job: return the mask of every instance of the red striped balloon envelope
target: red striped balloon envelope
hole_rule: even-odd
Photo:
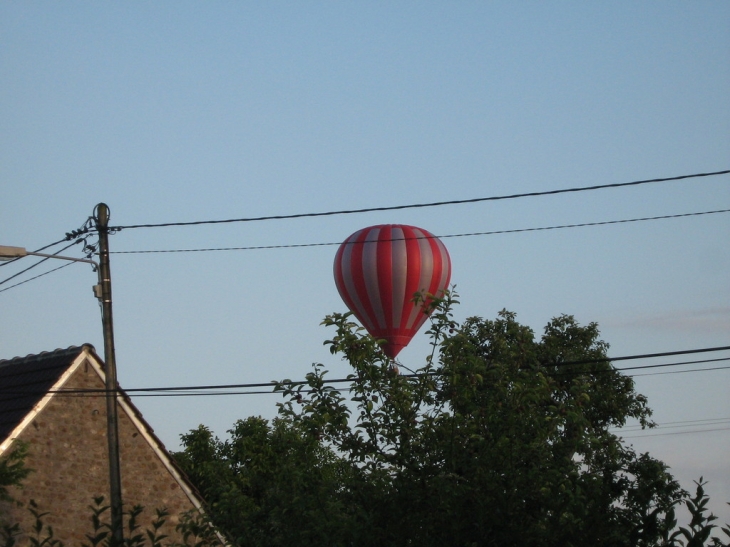
[[[443,243],[428,231],[412,226],[395,224],[371,226],[357,231],[345,240],[338,249],[334,263],[334,275],[337,288],[344,302],[372,336],[386,341],[382,348],[386,355],[393,359],[404,348],[427,319],[424,307],[430,302],[427,295],[441,296],[449,284],[451,271],[450,257]],[[414,303],[416,293],[423,294],[423,299]]]

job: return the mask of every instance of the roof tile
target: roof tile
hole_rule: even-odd
[[[6,439],[16,427],[58,380],[83,350],[87,347],[93,350],[93,346],[85,345],[71,347],[24,357],[18,357],[7,360],[0,360],[0,442]]]

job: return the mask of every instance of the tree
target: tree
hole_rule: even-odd
[[[323,323],[336,331],[326,344],[352,366],[348,398],[326,381],[327,370],[316,364],[303,385],[284,380],[277,388],[285,396],[273,425],[255,417],[236,424],[230,441],[221,442],[203,428],[183,437],[181,464],[209,500],[214,522],[245,545],[317,544],[322,545],[430,545],[651,546],[669,542],[674,506],[685,494],[663,464],[646,454],[637,454],[611,431],[633,418],[646,427],[653,426],[646,398],[635,392],[633,381],[612,367],[606,356],[608,345],[600,339],[597,324],[582,326],[567,314],[551,320],[538,340],[531,329],[517,322],[515,314],[503,310],[494,321],[473,317],[458,325],[452,318],[453,295],[433,301],[429,331],[433,349],[420,369],[401,374],[397,365],[380,351],[379,344],[349,319],[351,314],[332,314]]]
[[[15,441],[15,446],[11,452],[5,457],[0,459],[0,501],[13,501],[7,488],[10,486],[20,487],[22,482],[33,470],[26,467],[25,461],[28,451],[28,445],[20,441]]]
[[[215,524],[236,545],[322,545],[339,543],[343,512],[336,494],[341,479],[340,474],[348,470],[328,447],[321,445],[315,437],[302,431],[289,421],[278,419],[270,423],[262,418],[252,417],[236,422],[228,440],[221,442],[204,425],[182,437],[185,450],[175,456],[193,482],[210,503],[209,511]]]

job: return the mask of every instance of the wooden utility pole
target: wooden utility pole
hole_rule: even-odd
[[[107,417],[107,431],[110,486],[111,530],[111,547],[119,547],[123,546],[123,508],[121,490],[121,480],[118,429],[117,396],[118,385],[117,381],[113,329],[112,306],[112,293],[109,254],[108,234],[109,209],[106,204],[100,203],[96,206],[94,217],[99,236],[99,267],[100,297],[102,308],[102,317],[105,359],[105,370]]]

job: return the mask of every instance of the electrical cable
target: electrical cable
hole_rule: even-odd
[[[67,239],[65,238],[35,250],[34,252],[40,252],[54,246],[67,241]],[[25,257],[17,257],[0,263],[0,267],[8,265]]]
[[[67,262],[67,263],[45,272],[25,280],[9,286],[2,289],[0,289],[0,293],[6,291],[24,284],[37,279],[44,276],[57,271],[61,269],[72,265],[75,262]]]
[[[657,424],[655,429],[660,428],[667,428],[665,429],[684,427],[701,427],[709,425],[716,425],[726,423],[730,423],[730,417],[724,417],[720,418],[713,418],[693,420],[684,420],[680,421],[664,422]],[[643,431],[645,428],[638,424],[621,427],[621,431]]]
[[[529,232],[573,228],[638,222],[706,215],[730,212],[730,208],[718,210],[638,218],[554,226],[481,232],[454,234],[450,234],[434,237],[449,238],[479,236]],[[326,242],[324,243],[298,244],[259,246],[212,248],[187,249],[153,250],[121,251],[111,251],[110,254],[140,254],[227,251],[255,250],[328,246],[341,245],[341,242]],[[43,274],[0,290],[2,292],[38,278],[47,274]],[[32,266],[0,282],[2,284],[48,259],[44,259]],[[41,249],[66,241],[62,240]],[[45,273],[50,273],[61,268],[57,268]],[[19,260],[16,258],[11,261]]]
[[[274,395],[282,393],[275,391],[220,391],[200,392],[197,391],[193,392],[176,392],[172,393],[168,392],[156,393],[136,393],[133,397],[166,397],[189,396],[214,396],[237,395]],[[631,377],[686,373],[699,372],[705,372],[730,369],[730,365],[723,367],[719,367],[696,369],[681,371],[675,371],[637,375],[631,374],[625,376]],[[351,387],[333,388],[333,390],[340,393],[344,392],[353,391]],[[314,392],[309,389],[304,389],[297,393],[308,394]],[[329,380],[323,383],[328,384]]]
[[[45,257],[40,260],[32,265],[16,273],[1,281],[0,280],[0,285],[1,285],[11,280],[32,269],[46,261],[51,259],[49,257]],[[71,247],[77,243],[76,241],[67,246],[52,254],[56,255]]]
[[[135,397],[173,396],[189,396],[202,395],[206,396],[217,395],[238,395],[261,394],[277,394],[282,392],[272,391],[250,391],[228,392],[215,392],[211,391],[201,393],[197,391],[179,392],[171,393],[165,392],[143,393],[135,393]],[[723,367],[718,367],[667,372],[646,374],[637,376],[649,376],[654,375],[713,371],[730,369],[730,365]],[[348,386],[341,388],[334,388],[335,391],[341,392],[352,391]],[[325,380],[324,384],[336,383],[341,380]],[[274,383],[264,384],[264,386],[275,387]],[[302,390],[301,393],[311,393],[313,390]],[[404,377],[418,377],[418,375],[408,375]],[[638,375],[629,374],[625,376],[633,377]],[[594,371],[598,373],[605,372],[610,372],[608,371]],[[729,358],[721,360],[730,360]],[[572,374],[577,375],[577,373]]]
[[[318,217],[385,211],[432,207],[514,199],[590,191],[603,189],[627,187],[662,182],[674,181],[692,178],[705,177],[728,174],[730,170],[723,170],[714,172],[700,173],[671,177],[642,180],[624,183],[618,183],[533,192],[522,193],[487,197],[414,204],[321,212],[292,214],[218,220],[140,224],[123,226],[116,226],[109,229],[117,231],[125,229],[172,227],[262,221]]]
[[[723,370],[730,369],[730,366],[724,366],[722,367],[716,367],[697,369],[693,369],[681,371],[672,371],[652,373],[642,374],[632,374],[626,375],[631,377],[635,377],[654,376],[659,375],[678,374],[694,372],[703,372],[710,371]],[[730,360],[730,359],[722,359],[725,360]]]
[[[638,435],[622,436],[621,439],[628,439],[648,437],[664,436],[689,434],[704,433],[710,432],[725,431],[730,430],[730,427],[724,428],[709,429],[697,431],[686,431],[676,432],[648,434]]]
[[[570,365],[589,364],[604,362],[679,355],[730,350],[730,346],[706,348],[649,354],[625,356],[614,358],[565,362],[552,365],[557,367]],[[266,382],[268,383],[191,386],[156,388],[136,388],[124,390],[129,393],[176,391],[189,391],[201,389],[232,389],[245,388],[274,387],[277,382]],[[617,371],[632,370],[662,366],[678,366],[695,362],[682,362],[659,365],[650,365],[620,369],[607,369]],[[352,382],[350,378],[324,380],[325,384]],[[307,381],[297,381],[295,382],[286,382],[287,386],[307,385]],[[420,376],[419,374],[400,375],[406,378],[412,378]],[[730,360],[730,358],[719,358],[713,361]],[[284,385],[285,381],[279,383]]]
[[[134,393],[134,398],[147,397],[182,397],[248,395],[277,395],[283,392],[270,390],[262,391],[203,391],[193,387],[191,391],[172,392],[168,391],[158,391],[139,393]],[[42,396],[99,397],[105,397],[107,392],[104,388],[96,389],[63,390],[51,391],[28,391],[16,392],[14,389],[5,393],[21,393],[13,397],[2,397],[3,401],[17,400],[33,394],[37,394]],[[630,377],[699,372],[704,372],[730,369],[730,365],[725,367],[718,367],[646,374],[642,375],[625,375]],[[339,387],[331,390],[340,393],[352,391],[352,387]],[[306,394],[313,393],[312,389],[303,389],[297,393]],[[275,383],[263,384],[273,388]],[[120,389],[117,391],[127,393],[127,390]],[[325,384],[334,383],[331,381],[324,381]]]
[[[279,384],[289,387],[304,386],[309,384],[305,381],[291,381],[286,380],[279,382],[271,382],[236,384],[207,385],[143,388],[134,388],[122,390],[126,393],[144,394],[149,393],[182,392],[193,392],[232,389],[248,389],[266,387],[272,388]],[[640,359],[723,351],[730,350],[730,346],[698,348],[697,349],[624,356],[611,358],[595,359],[557,363],[553,365],[558,367],[567,365],[590,364],[605,362]],[[606,371],[578,371],[574,374],[610,372],[620,372],[626,370],[651,369],[658,367],[668,367],[730,360],[730,357],[710,359],[619,368],[604,369]],[[60,390],[44,392],[50,394],[62,394],[83,393],[104,395],[108,390],[100,388],[98,389],[68,390]],[[33,382],[14,386],[9,389],[0,388],[0,394],[7,393],[14,393],[20,388],[31,386]],[[332,384],[352,382],[353,378],[340,378],[324,380],[324,384]],[[691,372],[703,370],[715,370],[726,369],[730,367],[719,367],[711,369],[695,369],[679,372]],[[406,378],[417,378],[424,374],[409,374],[400,376]],[[24,395],[38,392],[22,391]],[[261,392],[262,393],[277,393],[271,391]]]
[[[481,232],[441,235],[432,237],[443,238],[454,238],[530,232],[596,226],[659,220],[724,213],[729,213],[730,209],[718,210],[658,216],[595,222],[552,226]],[[111,251],[110,254],[141,254],[164,253],[210,252],[219,251],[240,251],[311,247],[328,246],[339,246],[343,242],[325,242],[323,243],[295,244],[256,246],[210,248],[153,250],[119,251]],[[395,238],[381,241],[395,241],[409,239],[430,239],[430,235],[411,238]]]
[[[564,366],[582,364],[586,364],[599,363],[609,361],[613,362],[617,361],[632,360],[646,358],[651,358],[690,354],[712,352],[730,350],[730,346],[722,346],[718,347],[712,347],[689,350],[682,350],[670,352],[665,352],[633,355],[617,357],[608,357],[588,360],[568,361],[543,366]],[[648,365],[645,367],[634,367],[637,368],[650,368],[656,365]],[[619,371],[624,370],[629,370],[626,368],[621,369],[615,369]]]
[[[660,364],[618,368],[593,371],[588,371],[591,373],[597,373],[614,370],[618,372],[633,370],[647,369],[676,366],[692,364],[697,364],[713,362],[726,361],[730,360],[730,356],[726,358],[722,358],[699,360]],[[559,373],[559,375],[566,374],[572,375],[577,373],[572,371],[568,371],[564,373]],[[610,359],[611,361],[615,360],[619,360],[619,358],[614,359]],[[580,371],[576,374],[581,374],[584,372]],[[634,357],[626,357],[630,359]],[[595,362],[601,362],[600,360]]]

